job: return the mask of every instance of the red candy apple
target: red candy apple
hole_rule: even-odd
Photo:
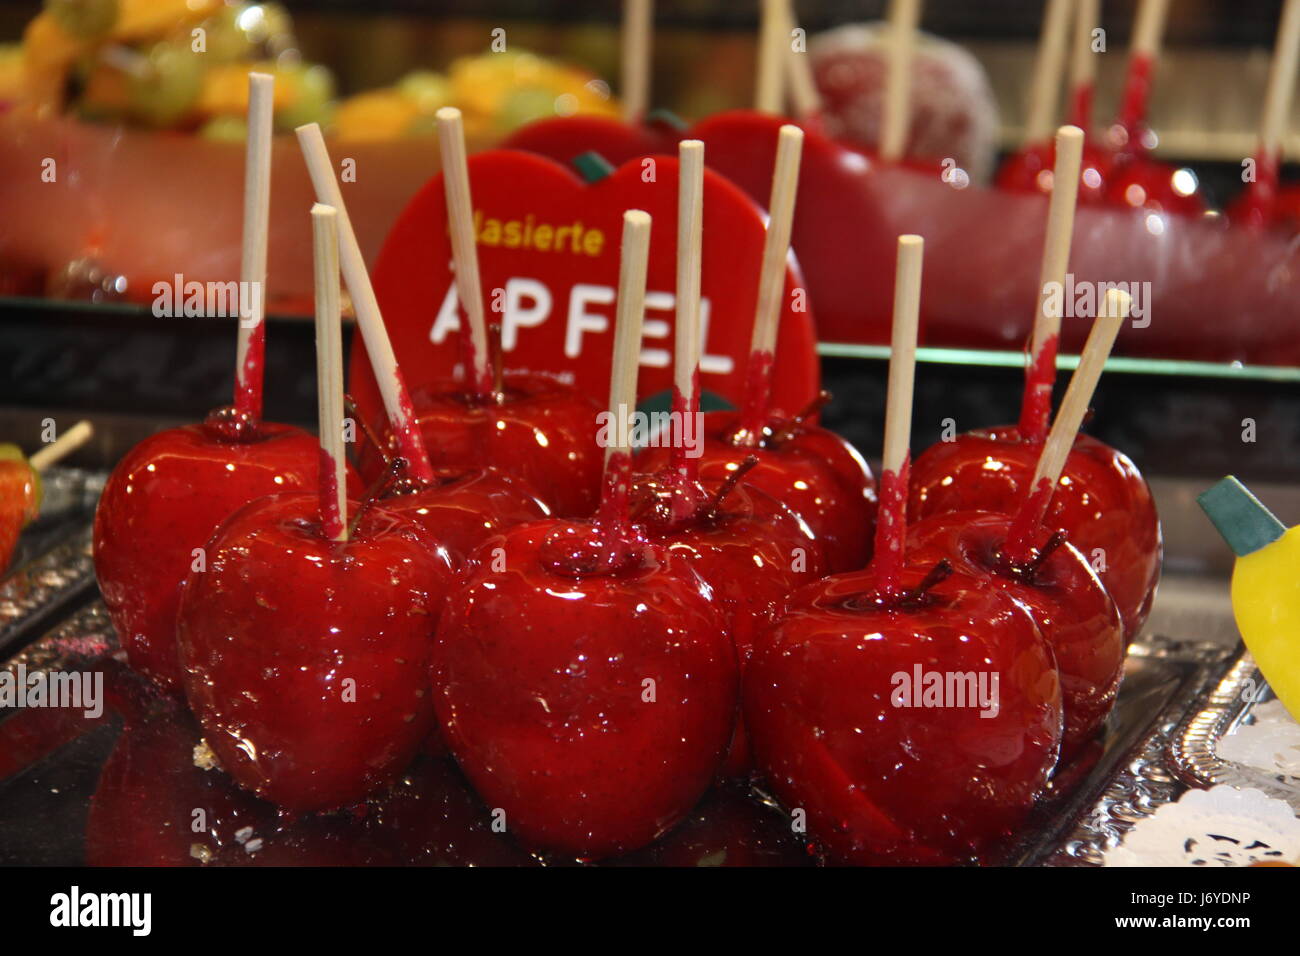
[[[1011,561],[1003,551],[1012,517],[980,512],[953,512],[929,518],[909,528],[908,559],[921,567],[949,560],[956,575],[977,579],[986,578],[1027,609],[1053,653],[1060,679],[1064,718],[1062,759],[1068,759],[1095,735],[1112,707],[1123,671],[1124,644],[1122,623],[1112,600],[1081,552],[1064,540],[1064,534],[1043,531],[1029,562]]]
[[[1097,572],[1117,605],[1124,623],[1126,638],[1131,641],[1139,632],[1149,612],[1160,573],[1162,546],[1160,526],[1150,491],[1135,465],[1122,453],[1089,436],[1079,434],[1068,457],[1060,483],[1054,491],[1044,524],[1050,529],[1062,530]],[[1013,513],[1028,493],[1042,444],[1023,441],[1017,428],[1008,426],[971,431],[950,442],[937,442],[912,464],[909,511],[914,521],[949,512],[976,510]]]
[[[659,544],[634,544],[608,564],[600,531],[590,524],[545,521],[518,526],[482,545],[473,572],[451,594],[438,630],[433,671],[436,710],[450,749],[487,806],[504,809],[508,832],[527,845],[589,859],[643,847],[684,817],[712,782],[733,732],[737,695],[736,655],[704,582],[690,569],[688,559]]]
[[[600,483],[601,454],[595,443],[597,405],[574,390],[541,376],[508,376],[502,389],[480,399],[464,391],[417,391],[413,398],[418,425],[434,467],[460,468],[492,466],[522,479],[561,516],[589,515],[596,505]]]
[[[870,555],[870,531],[875,519],[876,493],[870,470],[858,452],[835,433],[805,421],[802,417],[768,420],[758,435],[741,428],[739,415],[733,412],[711,412],[704,414],[704,441],[698,473],[705,482],[721,482],[751,455],[758,457],[758,464],[745,475],[744,483],[769,494],[804,519],[824,550],[827,570],[838,571],[861,567]],[[669,457],[667,449],[648,448],[638,456],[638,468],[650,472],[665,468]]]
[[[1018,192],[1050,193],[1053,186],[1053,168],[1055,164],[1055,148],[1053,142],[1030,145],[1008,159],[999,169],[996,181],[997,188]],[[1078,191],[1079,202],[1086,204],[1095,204],[1106,201],[1106,178],[1112,159],[1110,153],[1092,144],[1084,144]]]
[[[101,592],[130,663],[165,688],[178,690],[180,679],[175,646],[176,615],[182,583],[191,569],[210,556],[199,553],[222,521],[251,500],[270,494],[316,488],[320,448],[315,438],[299,428],[243,418],[231,408],[214,412],[204,424],[170,429],[142,441],[122,459],[109,477],[96,512],[94,527],[95,565]]]
[[[315,495],[281,495],[254,502],[230,518],[208,544],[208,570],[190,574],[180,612],[178,637],[187,697],[223,767],[244,787],[288,810],[305,811],[347,806],[394,779],[413,757],[433,721],[427,674],[434,624],[454,569],[446,552],[432,546],[417,527],[377,507],[364,509],[349,540],[335,542],[324,536]]]
[[[927,569],[904,568],[896,595],[879,594],[875,570],[834,576],[795,592],[778,624],[759,641],[744,676],[744,713],[755,761],[787,810],[803,809],[814,845],[836,862],[856,864],[941,864],[965,861],[989,849],[1019,826],[1043,790],[1056,761],[1061,737],[1061,694],[1051,653],[1025,610],[989,582],[960,577],[922,588]],[[963,700],[941,694],[943,687],[961,687]]]

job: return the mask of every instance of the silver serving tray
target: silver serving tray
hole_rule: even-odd
[[[1253,709],[1275,697],[1248,651],[1242,650],[1198,709],[1188,714],[1171,742],[1171,758],[1179,778],[1193,786],[1212,786],[1221,784],[1258,789],[1270,796],[1283,800],[1300,814],[1300,780],[1225,759],[1219,755],[1219,743],[1239,727],[1253,722]]]
[[[246,811],[259,818],[263,842],[255,855],[227,833],[210,835],[203,847],[186,839],[161,857],[135,858],[131,846],[104,847],[101,833],[95,837],[91,805],[109,806],[114,795],[102,792],[113,776],[103,771],[115,753],[131,749],[130,736],[152,719],[184,723],[187,717],[125,668],[117,639],[95,589],[89,547],[96,477],[72,473],[61,477],[65,521],[44,539],[47,549],[12,572],[0,586],[0,669],[103,672],[118,703],[97,720],[0,710],[0,864],[76,865],[89,862],[174,863],[318,862],[320,827],[277,819],[272,809]],[[1234,692],[1254,666],[1224,643],[1146,636],[1130,647],[1123,684],[1106,728],[1084,756],[1058,772],[1052,788],[1016,839],[1001,849],[997,862],[1013,865],[1095,866],[1133,824],[1193,786],[1225,781],[1187,768],[1210,768],[1213,751],[1198,743],[1244,718],[1234,707]],[[362,821],[329,820],[328,861],[335,861],[341,845],[370,848],[347,862],[458,865],[538,862],[484,828],[489,815],[465,811],[478,801],[451,766],[427,760],[417,764],[392,797],[378,798]],[[646,865],[800,865],[811,861],[775,803],[761,793],[720,786],[710,793],[688,820],[649,849],[616,862]],[[195,786],[189,751],[181,745],[182,758],[158,770],[155,791],[137,795],[140,808],[160,804]],[[415,834],[386,830],[387,820],[408,818],[411,799],[438,825]],[[222,801],[248,802],[223,775],[211,773],[200,782],[204,793],[220,792]],[[140,845],[163,846],[170,822],[163,822]]]

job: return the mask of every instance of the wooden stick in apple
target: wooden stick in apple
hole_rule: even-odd
[[[1068,103],[1069,122],[1087,132],[1091,129],[1097,63],[1097,55],[1093,50],[1093,30],[1100,26],[1100,0],[1074,0],[1075,7],[1069,80]]]
[[[629,531],[629,496],[632,452],[629,426],[636,404],[648,264],[651,217],[642,210],[628,210],[624,213],[607,427],[603,430],[605,449],[604,478],[597,520],[601,530],[606,565],[611,566],[624,551]]]
[[[879,485],[880,495],[872,568],[876,573],[879,593],[886,598],[897,597],[902,568],[906,530],[906,511],[914,382],[924,241],[918,235],[901,235],[898,243],[882,469]]]
[[[240,282],[240,302],[234,401],[236,410],[254,421],[260,420],[263,406],[264,322],[268,246],[274,77],[251,71],[248,75],[249,91]]]
[[[443,107],[435,113],[442,161],[445,192],[454,263],[457,293],[468,321],[468,338],[462,334],[465,356],[466,375],[471,391],[481,398],[492,395],[494,381],[483,302],[473,218],[473,212],[461,110],[454,107]]]
[[[798,25],[790,0],[782,0],[783,28],[782,33],[785,38],[786,53],[785,60],[786,65],[785,78],[795,116],[801,120],[808,121],[816,120],[820,116],[823,106],[822,98],[815,79],[810,55],[806,48],[806,35],[804,48],[796,49],[793,43],[793,34]]]
[[[1083,148],[1084,134],[1078,127],[1064,126],[1057,131],[1053,179],[1040,273],[1038,307],[1033,327],[1020,422],[1021,435],[1030,441],[1041,441],[1046,435],[1050,418],[1051,396],[1056,373],[1056,360],[1061,318],[1062,297],[1067,275]]]
[[[1048,0],[1045,11],[1030,82],[1029,97],[1023,139],[1026,144],[1035,144],[1047,139],[1055,124],[1068,35],[1070,31],[1070,0]]]
[[[703,436],[695,426],[699,409],[699,366],[701,346],[701,292],[704,144],[698,140],[682,140],[679,145],[679,177],[673,408],[680,423],[672,442],[671,466],[674,478],[673,516],[680,521],[694,508],[692,492],[698,472],[698,449],[687,446],[686,436],[691,436],[693,442],[703,443]]]
[[[777,114],[783,113],[784,85],[783,81],[786,62],[785,48],[788,43],[782,11],[783,0],[761,0],[758,38],[757,43],[757,67],[755,97],[755,110],[766,113]]]
[[[1138,127],[1146,120],[1156,61],[1159,55],[1167,18],[1169,0],[1139,0],[1131,43],[1125,83],[1117,123],[1125,132],[1127,139],[1123,146],[1132,149],[1135,145],[1134,140]]]
[[[60,435],[52,442],[31,455],[27,462],[33,471],[42,472],[73,453],[88,442],[94,435],[92,424],[86,420],[81,420]]]
[[[343,438],[343,377],[338,229],[336,209],[317,202],[311,210],[313,238],[319,437],[321,448],[320,489],[320,517],[324,536],[335,541],[345,541],[349,538],[346,514],[346,455]]]
[[[649,107],[651,67],[650,59],[653,28],[653,0],[624,0],[622,28],[622,79],[620,93],[622,104],[622,120],[632,126],[642,121]]]
[[[1265,98],[1256,158],[1256,176],[1250,187],[1251,191],[1263,197],[1277,192],[1279,168],[1296,82],[1297,64],[1300,59],[1300,0],[1286,0],[1280,20]]]
[[[889,11],[889,58],[885,89],[879,156],[886,162],[899,162],[905,153],[910,126],[912,74],[920,12],[920,0],[891,0]]]
[[[1014,563],[1024,562],[1032,552],[1034,535],[1042,523],[1052,496],[1087,410],[1117,335],[1129,315],[1131,300],[1127,293],[1112,288],[1106,294],[1066,393],[1042,449],[1028,493],[1008,532],[1005,556]]]
[[[773,361],[783,303],[784,287],[804,134],[799,127],[787,123],[780,128],[769,207],[769,213],[759,279],[758,294],[740,423],[751,444],[758,440],[767,417]]]
[[[314,123],[296,128],[296,132],[318,201],[336,210],[341,269],[353,303],[358,323],[400,454],[406,459],[412,477],[422,482],[432,482],[434,474],[415,416],[413,407],[393,351],[354,230],[319,126]]]

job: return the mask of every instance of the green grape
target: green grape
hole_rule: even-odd
[[[230,63],[254,58],[255,45],[248,33],[239,24],[240,15],[249,7],[246,3],[233,6],[226,6],[199,25],[205,31],[206,54],[215,63]]]
[[[67,33],[80,38],[95,38],[107,34],[115,24],[119,13],[118,0],[44,0],[44,8]]]
[[[203,138],[220,142],[244,142],[247,137],[247,122],[245,116],[216,116],[201,127],[198,134]]]
[[[451,87],[447,78],[437,72],[425,70],[417,70],[409,73],[398,83],[397,88],[402,95],[414,101],[422,112],[430,113],[449,103],[451,99]]]
[[[287,69],[280,73],[279,78],[294,94],[291,105],[279,111],[274,120],[276,129],[283,132],[291,131],[298,126],[314,122],[326,126],[331,116],[335,91],[334,79],[330,70],[320,64]]]
[[[191,110],[201,93],[205,69],[204,55],[191,52],[189,44],[157,43],[148,53],[146,69],[128,79],[130,111],[139,120],[160,127],[173,124]]]
[[[557,93],[544,88],[534,87],[515,90],[508,94],[501,103],[494,119],[497,128],[504,132],[512,130],[536,120],[556,115],[555,105]]]

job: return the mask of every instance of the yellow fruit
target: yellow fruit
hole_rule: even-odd
[[[1242,637],[1273,691],[1292,715],[1300,718],[1300,527],[1292,527],[1277,540],[1249,554],[1237,558],[1232,577],[1231,592],[1235,618]]]
[[[359,94],[342,101],[335,110],[333,128],[334,133],[339,140],[358,142],[381,142],[402,138],[410,131],[420,114],[419,105],[396,90],[386,89]]]
[[[203,85],[195,107],[196,112],[208,117],[220,115],[243,115],[247,113],[248,102],[249,72],[261,72],[276,75],[273,99],[274,109],[278,111],[286,108],[293,102],[294,91],[291,85],[280,81],[275,64],[263,63],[232,63],[215,65],[206,70],[203,79]]]
[[[224,0],[120,0],[117,20],[109,34],[110,39],[119,42],[134,42],[142,40],[159,39],[184,26],[198,22],[216,13],[224,5]]]

